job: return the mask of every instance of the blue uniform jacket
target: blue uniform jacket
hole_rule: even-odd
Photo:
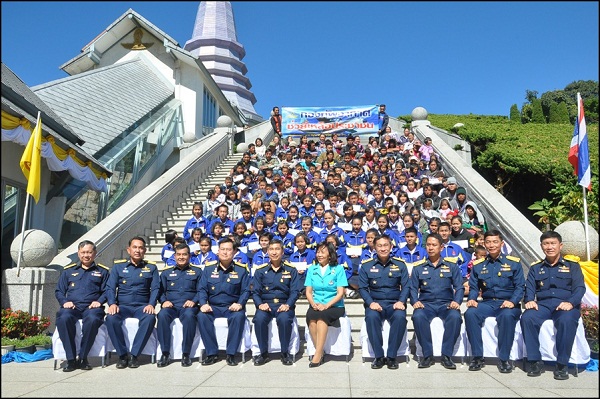
[[[269,262],[270,260],[270,256],[269,258],[268,252],[263,252],[263,250],[262,249],[257,251],[254,255],[252,262],[252,267],[255,268]]]
[[[263,303],[284,303],[288,305],[293,309],[299,296],[300,288],[300,281],[299,276],[295,268],[284,262],[276,272],[269,262],[255,270],[252,282],[253,289],[252,294],[253,300],[256,307]]]
[[[330,231],[327,227],[323,228],[319,234],[319,242],[321,242],[325,241],[326,237],[331,234],[333,234],[337,236],[339,240],[340,244],[338,245],[341,247],[345,247],[346,243],[344,238],[345,232],[340,228],[336,225],[334,225]]]
[[[489,255],[474,262],[469,280],[469,292],[468,299],[476,300],[481,289],[483,300],[507,300],[517,305],[520,303],[523,298],[525,285],[525,278],[519,258],[501,254],[496,260],[492,259]]]
[[[462,302],[464,291],[460,269],[457,264],[445,258],[439,260],[438,265],[434,266],[428,258],[414,264],[410,280],[410,297],[412,305],[418,301],[424,302],[449,302],[454,301],[460,304]]]
[[[86,271],[78,262],[64,267],[55,290],[55,296],[58,301],[61,309],[65,303],[70,301],[74,303],[78,311],[84,311],[93,301],[97,301],[104,305],[107,299],[105,290],[109,275],[109,269],[105,266],[94,262]]]
[[[273,239],[275,239],[283,242],[284,254],[285,257],[287,258],[293,253],[294,241],[295,236],[294,236],[288,232],[283,238],[279,233],[274,234]]]
[[[466,254],[464,250],[457,244],[450,241],[444,244],[441,254],[442,258],[449,258],[458,265],[461,271],[461,276],[466,277],[468,273],[468,262],[471,258],[471,255]]]
[[[199,292],[198,301],[200,306],[207,304],[218,306],[229,306],[234,303],[238,303],[245,307],[250,295],[249,289],[250,281],[250,275],[248,269],[241,266],[235,262],[231,263],[228,268],[224,270],[219,264],[219,260],[208,262],[202,274]]]
[[[191,264],[199,267],[204,268],[206,263],[209,261],[215,260],[217,259],[217,255],[210,250],[205,254],[201,253],[201,252],[196,255],[192,255],[190,261]]]
[[[379,302],[386,301],[406,303],[409,293],[409,279],[408,270],[405,263],[401,259],[390,257],[385,264],[376,255],[376,257],[362,264],[359,273],[359,293],[365,302],[365,306],[369,307],[372,302]]]
[[[182,270],[178,267],[164,269],[160,276],[160,283],[159,300],[161,304],[166,301],[172,302],[176,308],[181,308],[187,300],[191,300],[198,304],[198,290],[202,272],[200,268],[188,264]]]
[[[562,302],[569,302],[575,307],[579,307],[586,290],[584,278],[580,265],[576,262],[570,261],[565,259],[561,256],[556,265],[552,266],[545,260],[538,261],[533,263],[529,270],[526,282],[525,297],[525,302],[533,301],[535,300],[552,308],[556,307]]]
[[[137,266],[127,259],[123,259],[115,262],[111,269],[110,274],[106,288],[107,300],[109,306],[113,304],[132,306],[150,305],[155,306],[158,299],[160,284],[158,270],[155,263],[143,260]]]
[[[217,222],[221,222],[226,230],[223,233],[224,236],[228,235],[227,232],[227,228],[230,235],[234,230],[234,223],[231,219],[227,218],[225,220],[221,220],[221,219],[217,217],[211,221],[208,229],[208,233],[212,232],[213,225]]]
[[[412,264],[416,262],[420,261],[426,258],[427,254],[426,250],[422,247],[417,245],[412,253],[410,249],[406,246],[402,247],[403,248],[398,249],[397,253],[398,257],[402,258],[407,264]]]
[[[359,246],[364,249],[367,245],[366,240],[366,232],[361,229],[357,232],[353,230],[352,230],[344,234],[344,238],[348,246]]]
[[[315,258],[315,250],[313,249],[308,248],[303,252],[295,251],[289,258],[288,262],[306,262],[309,267],[313,262]]]
[[[186,223],[183,232],[183,237],[188,243],[191,239],[191,233],[194,228],[201,228],[205,234],[207,231],[207,227],[208,223],[209,223],[205,217],[201,216],[200,219],[196,219],[193,215]]]

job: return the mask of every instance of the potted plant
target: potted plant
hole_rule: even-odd
[[[15,343],[17,340],[13,338],[3,337],[1,337],[1,351],[2,355],[8,354],[7,353],[15,350]]]
[[[598,355],[599,345],[598,341],[599,335],[599,311],[598,306],[593,306],[582,304],[580,310],[581,312],[581,316],[584,327],[586,339],[587,339],[590,347],[591,353],[591,357],[598,360]]]
[[[38,336],[44,336],[50,324],[49,317],[41,317],[37,315],[32,315],[27,311],[7,309],[2,309],[1,318],[1,324],[0,337],[3,339],[14,339],[15,351],[34,353],[36,349],[35,344],[40,341],[43,346],[47,344],[50,337],[44,338],[39,338],[31,339],[31,337]]]

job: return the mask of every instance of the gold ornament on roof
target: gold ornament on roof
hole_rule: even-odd
[[[142,39],[144,32],[141,28],[137,28],[134,32],[133,36],[134,38],[134,42],[132,43],[121,43],[122,46],[128,49],[135,50],[144,50],[152,46],[155,43],[142,43]]]

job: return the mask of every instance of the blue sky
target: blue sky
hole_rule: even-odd
[[[273,106],[344,106],[386,103],[391,116],[406,115],[419,105],[436,114],[459,114],[508,115],[511,104],[523,105],[526,89],[542,92],[564,88],[569,83],[579,80],[598,80],[599,34],[598,2],[236,2],[233,6],[238,38],[248,52],[244,59],[257,101],[254,109],[266,119]],[[116,2],[30,2],[2,1],[2,61],[28,85],[32,86],[68,76],[58,67],[78,54],[81,49],[131,7],[180,43],[182,47],[191,36],[199,2]]]

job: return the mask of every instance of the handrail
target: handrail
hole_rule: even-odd
[[[113,260],[126,257],[126,249],[131,238],[138,235],[146,238],[154,232],[155,228],[175,211],[193,192],[229,155],[230,134],[215,133],[202,138],[203,145],[198,146],[183,159],[125,203],[81,237],[79,241],[87,239],[95,242],[98,248],[97,262],[112,265]],[[56,255],[48,267],[63,267],[77,260],[77,241]]]

